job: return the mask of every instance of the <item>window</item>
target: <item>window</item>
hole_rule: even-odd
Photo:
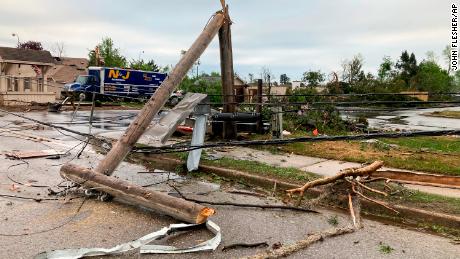
[[[10,77],[6,77],[7,92],[8,91],[13,91],[13,79]]]
[[[13,78],[13,90],[14,92],[18,92],[19,90],[19,78],[15,78],[17,77]]]
[[[24,87],[24,91],[29,90],[30,92],[31,88],[31,78],[27,77],[25,77],[24,79],[23,77]]]
[[[43,81],[44,83],[43,78],[38,78],[37,81],[37,92],[44,92],[44,86]]]

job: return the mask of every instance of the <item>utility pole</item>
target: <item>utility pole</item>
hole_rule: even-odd
[[[17,47],[19,47],[20,46],[20,42],[19,35],[16,33],[12,33],[12,36],[17,38]]]
[[[235,106],[235,98],[233,90],[234,86],[233,56],[232,53],[231,28],[231,22],[228,11],[228,5],[226,5],[224,9],[224,17],[225,15],[224,23],[219,31],[220,59],[221,63],[222,93],[224,102],[223,111],[225,113],[233,113],[236,111]],[[236,123],[233,121],[223,121],[223,137],[226,139],[232,139],[236,138],[237,133],[236,128]]]
[[[267,75],[268,81],[268,101],[270,104],[271,100],[271,78],[270,74]]]
[[[257,82],[257,100],[256,113],[260,114],[260,117],[257,122],[257,131],[258,133],[262,133],[263,128],[262,113],[262,106],[263,98],[262,100],[263,90],[263,83],[262,79],[258,79]]]
[[[156,91],[124,133],[108,153],[104,159],[99,163],[95,170],[96,172],[111,175],[113,172],[129,152],[150,124],[154,117],[164,105],[173,91],[177,87],[196,61],[204,51],[218,32],[222,25],[224,20],[224,13],[218,12],[209,22],[198,38],[184,55],[166,79]]]

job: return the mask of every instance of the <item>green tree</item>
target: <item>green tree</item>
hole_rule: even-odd
[[[40,50],[38,51],[44,50],[41,42],[35,41],[28,41],[26,42],[22,42],[18,43],[17,48],[23,49]]]
[[[460,91],[460,70],[459,70],[455,71],[455,72],[452,77],[452,90],[455,91]]]
[[[345,60],[342,65],[343,71],[342,77],[344,81],[351,85],[355,84],[355,83],[364,79],[365,75],[362,69],[364,62],[364,60],[361,54],[357,54],[359,55],[355,55],[351,61]]]
[[[146,62],[142,59],[138,60],[132,60],[130,64],[130,66],[132,69],[148,71],[159,72],[162,68],[156,64],[154,60],[152,59],[147,62]]]
[[[112,39],[107,37],[108,38],[103,38],[101,43],[97,46],[99,50],[101,60],[104,66],[111,67],[127,67],[127,59],[121,54],[119,49],[115,47]],[[97,65],[96,50],[91,50],[88,55],[89,57],[89,66],[93,66]]]
[[[222,93],[222,89],[221,80],[206,80],[201,77],[194,77],[186,76],[179,85],[179,89],[180,89],[186,92],[203,93],[210,95],[210,101],[218,103],[222,102],[222,96],[220,96]],[[219,72],[211,72],[211,76],[220,76]]]
[[[285,85],[290,83],[290,78],[285,74],[281,74],[280,77],[280,84]]]
[[[308,71],[303,73],[303,81],[307,82],[309,87],[310,86],[312,87],[320,85],[325,79],[325,74],[320,71],[321,70],[315,71],[310,70]]]
[[[434,92],[449,92],[452,88],[453,84],[452,79],[448,74],[446,70],[442,69],[439,65],[432,61],[424,61],[419,64],[418,72],[415,77],[415,81],[417,90],[423,91]]]
[[[383,59],[382,63],[380,64],[378,72],[378,76],[379,80],[383,81],[387,81],[393,78],[393,70],[394,64],[390,57],[388,56],[384,56]]]
[[[399,71],[399,75],[402,80],[406,83],[406,86],[410,86],[411,79],[417,74],[418,68],[416,59],[414,53],[408,54],[407,50],[403,51],[398,62],[396,63],[396,67]]]

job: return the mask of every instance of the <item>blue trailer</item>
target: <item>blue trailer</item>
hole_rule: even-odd
[[[166,78],[167,74],[155,72],[127,69],[103,67],[88,67],[88,75],[81,75],[76,78],[75,82],[71,83],[65,85],[62,94],[65,96],[73,96],[83,94],[88,98],[94,92],[99,93],[103,96],[122,97],[150,98],[151,96]]]

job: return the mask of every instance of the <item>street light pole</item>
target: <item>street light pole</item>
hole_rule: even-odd
[[[17,46],[18,48],[20,44],[20,40],[19,37],[17,33],[12,33],[13,38],[14,37],[17,37]]]

